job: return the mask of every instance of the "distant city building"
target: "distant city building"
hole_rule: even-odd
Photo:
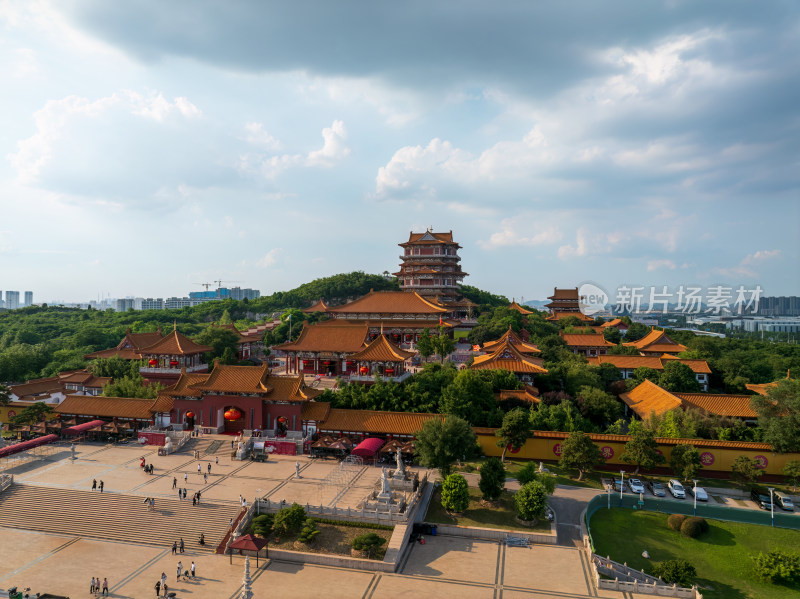
[[[193,300],[197,303],[228,299],[240,300],[247,299],[255,299],[260,297],[260,291],[248,288],[244,289],[238,287],[230,288],[220,288],[213,291],[209,290],[189,293],[189,298]]]
[[[33,304],[33,292],[31,291],[25,291],[24,294],[24,305],[27,306],[32,306]]]
[[[17,309],[20,307],[19,300],[19,291],[6,291],[5,304],[6,309]]]
[[[146,298],[141,301],[141,310],[163,310],[165,307],[164,300],[161,298],[152,299],[154,298]]]
[[[726,327],[732,329],[741,329],[748,332],[767,332],[800,333],[800,319],[796,318],[766,318],[756,317],[748,319],[738,319],[725,322]]]
[[[778,297],[762,297],[759,301],[757,314],[761,316],[800,316],[800,297],[796,296],[782,296]]]
[[[116,299],[114,307],[115,311],[122,312],[134,309],[134,300],[131,298],[125,298],[121,299]]]
[[[164,303],[166,309],[179,309],[184,307],[188,307],[196,305],[202,302],[204,300],[197,300],[185,297],[181,298],[176,297],[172,297],[166,299]]]
[[[260,290],[251,289],[247,288],[243,289],[239,287],[234,287],[229,290],[231,299],[238,300],[242,300],[246,299],[251,300],[256,299],[260,297]]]

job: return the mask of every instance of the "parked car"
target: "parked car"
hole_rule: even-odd
[[[782,492],[775,492],[774,497],[775,503],[783,509],[787,511],[794,511],[794,507],[793,503],[791,499],[786,493]]]
[[[772,507],[770,495],[769,491],[765,488],[757,486],[751,488],[750,497],[759,507],[765,510],[771,510]]]
[[[668,483],[667,487],[674,498],[685,498],[685,491],[683,485],[679,481],[675,479],[671,479]]]
[[[666,497],[666,490],[663,484],[657,481],[649,480],[645,484],[646,486],[654,496],[661,497]]]
[[[617,491],[624,490],[624,482],[620,479],[615,479],[614,482],[614,490]]]
[[[644,487],[640,480],[635,478],[628,479],[628,484],[631,491],[632,492],[637,494],[644,493]]]
[[[706,502],[708,501],[708,496],[704,489],[700,487],[694,487],[688,486],[690,487],[686,487],[691,494],[696,496],[697,501],[701,501]]]

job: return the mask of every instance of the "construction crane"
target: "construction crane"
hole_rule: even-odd
[[[229,283],[236,282],[240,282],[242,281],[224,280],[226,281],[220,280],[215,280],[214,283],[217,283],[217,287],[220,288],[222,288],[222,283],[225,282]]]
[[[198,284],[194,284],[197,285],[204,286],[206,291],[208,291],[210,288],[212,284],[213,283],[200,283]]]

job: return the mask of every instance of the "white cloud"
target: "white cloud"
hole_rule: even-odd
[[[754,265],[780,256],[782,250],[777,249],[773,250],[767,250],[757,251],[754,253],[746,256],[741,263],[743,265]]]
[[[334,162],[339,161],[350,154],[350,148],[346,146],[347,133],[344,124],[341,120],[335,120],[331,127],[322,129],[322,134],[324,141],[323,148],[310,152],[307,158],[307,165],[312,166],[332,166]]]
[[[576,234],[576,241],[575,245],[565,245],[558,248],[557,254],[559,258],[564,259],[580,256],[585,256],[588,251],[587,233],[584,228],[579,228]]]
[[[557,226],[537,224],[533,217],[516,217],[504,219],[501,223],[501,230],[492,234],[488,241],[479,240],[479,245],[485,249],[494,249],[512,246],[518,247],[522,246],[531,247],[554,244],[562,238],[562,234]]]
[[[256,262],[256,266],[260,268],[265,269],[275,265],[283,254],[284,250],[281,248],[273,248],[262,258]]]
[[[656,271],[662,269],[675,270],[677,266],[674,261],[667,259],[661,259],[659,260],[651,260],[647,262],[647,271],[650,272]]]
[[[765,262],[776,258],[781,255],[781,250],[777,249],[773,250],[766,250],[756,251],[755,253],[746,255],[736,266],[725,268],[714,268],[712,272],[728,277],[746,277],[755,279],[759,277],[759,273],[754,267],[761,265]]]
[[[245,125],[246,134],[244,139],[250,144],[263,147],[268,150],[279,150],[281,146],[279,141],[264,129],[264,125],[259,122],[250,122]]]

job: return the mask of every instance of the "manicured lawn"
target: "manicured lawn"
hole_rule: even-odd
[[[790,587],[762,582],[754,573],[751,555],[779,548],[795,552],[800,546],[800,531],[737,523],[709,520],[710,531],[697,539],[686,538],[667,528],[667,514],[612,508],[611,510],[601,509],[594,514],[590,523],[596,553],[627,564],[634,568],[649,571],[654,563],[675,558],[685,558],[694,565],[698,573],[698,584],[705,599],[800,599],[800,584]],[[647,549],[652,559],[645,559],[640,555]]]
[[[550,532],[550,523],[542,520],[534,527],[524,527],[516,521],[512,493],[504,492],[500,499],[498,507],[486,507],[480,504],[481,496],[479,489],[470,487],[470,504],[463,516],[457,517],[450,515],[441,507],[441,498],[439,488],[434,493],[426,517],[426,522],[472,527],[494,528],[512,530],[524,530],[530,532]]]
[[[386,543],[376,553],[373,559],[382,560],[393,531],[385,529],[378,529],[340,525],[318,522],[317,527],[321,533],[309,544],[295,543],[301,531],[296,531],[277,539],[274,533],[269,536],[269,547],[284,550],[331,554],[350,556],[352,541],[358,536],[372,532],[385,539]],[[248,532],[253,534],[252,527]]]
[[[557,464],[549,463],[545,463],[545,467],[555,476],[556,484],[560,485],[602,489],[602,485],[600,481],[601,474],[596,472],[591,472],[584,476],[584,480],[580,481],[577,480],[577,471],[571,471],[560,468]],[[506,471],[508,477],[515,477],[517,472],[530,461],[522,460],[515,460],[507,457],[505,463]],[[482,460],[475,460],[473,461],[463,462],[462,468],[454,468],[454,471],[477,473]]]

